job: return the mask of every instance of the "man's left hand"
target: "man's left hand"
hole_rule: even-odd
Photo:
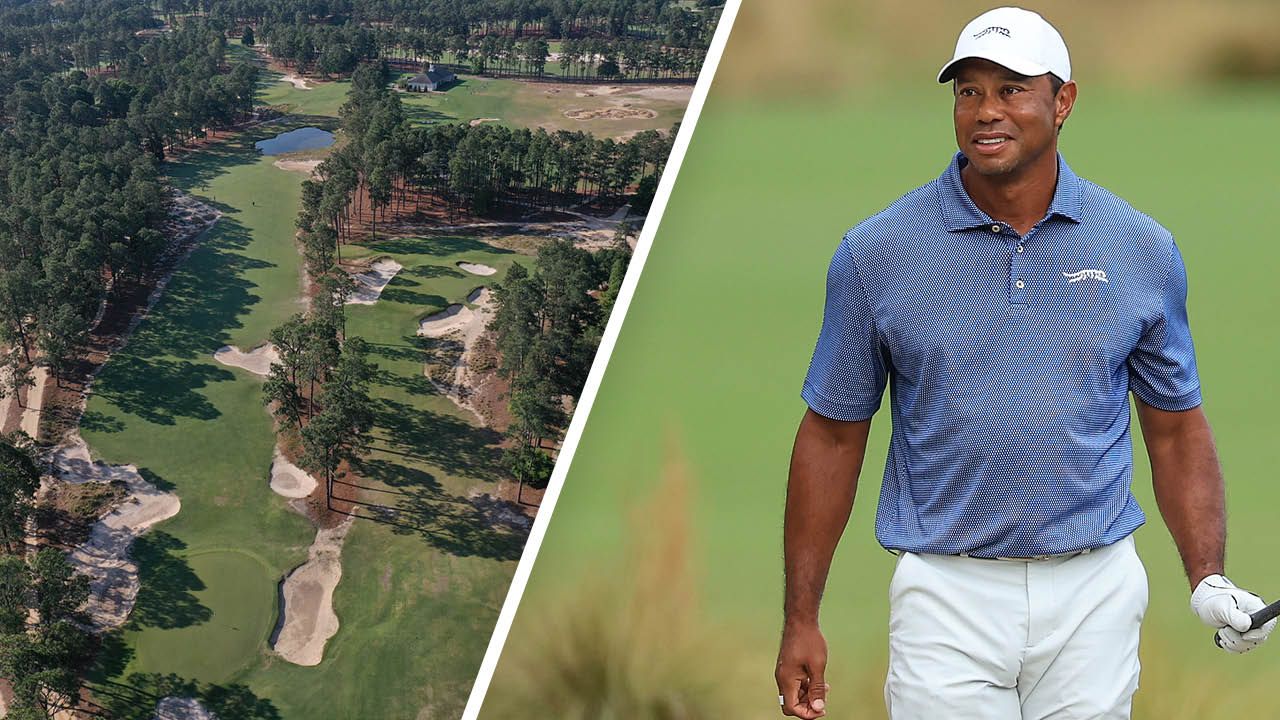
[[[1250,614],[1264,608],[1266,604],[1258,595],[1239,588],[1224,576],[1217,574],[1204,578],[1196,587],[1191,598],[1191,607],[1205,624],[1218,629],[1222,648],[1233,653],[1245,653],[1255,648],[1267,639],[1278,622],[1274,619],[1256,629],[1250,629],[1252,622]]]

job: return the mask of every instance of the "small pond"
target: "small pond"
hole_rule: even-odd
[[[333,133],[314,127],[305,127],[279,134],[273,138],[259,141],[254,144],[264,155],[272,155],[323,148],[332,145],[334,141]]]

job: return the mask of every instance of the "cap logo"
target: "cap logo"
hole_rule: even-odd
[[[1010,32],[1007,28],[996,26],[990,26],[972,36],[974,39],[978,39],[991,33],[998,33],[1006,37],[1010,37]]]

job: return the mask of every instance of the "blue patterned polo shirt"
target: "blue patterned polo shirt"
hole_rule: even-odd
[[[853,422],[871,417],[879,408],[886,383],[890,390],[892,434],[877,512],[876,536],[886,548],[931,553],[1026,557],[1104,546],[1126,537],[1146,520],[1130,491],[1132,468],[1129,391],[1148,405],[1173,412],[1196,407],[1202,400],[1186,309],[1187,279],[1181,255],[1169,231],[1110,192],[1075,175],[1059,154],[1057,186],[1046,216],[1024,236],[978,209],[962,185],[959,171],[968,161],[958,152],[943,174],[847,232],[830,262],[822,327],[801,394],[812,410],[828,418]]]

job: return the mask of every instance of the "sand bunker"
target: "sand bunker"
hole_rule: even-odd
[[[308,561],[291,572],[281,586],[282,606],[280,624],[272,647],[286,660],[297,665],[314,666],[322,662],[325,643],[339,630],[339,620],[332,608],[333,592],[341,577],[341,547],[354,518],[349,515],[339,526],[319,529],[310,550]]]
[[[323,160],[314,159],[312,160],[277,160],[273,162],[273,165],[281,170],[299,172],[305,173],[309,175],[314,175],[316,169]]]
[[[199,701],[193,698],[186,698],[170,696],[160,700],[156,707],[154,720],[217,720],[217,715],[203,706]]]
[[[445,310],[426,317],[421,320],[418,335],[426,337],[442,337],[454,332],[465,331],[470,327],[476,324],[477,317],[486,312],[491,297],[487,288],[478,288],[468,296],[468,302],[480,306],[480,312],[475,311],[461,304],[452,304]]]
[[[270,486],[273,491],[284,497],[293,499],[307,497],[318,485],[318,481],[303,470],[289,461],[283,454],[277,444],[274,451],[271,472]]]
[[[494,268],[483,264],[464,262],[458,262],[457,266],[465,271],[475,275],[486,276],[493,275],[498,271]]]
[[[244,352],[233,346],[223,346],[212,355],[216,361],[222,364],[246,370],[254,374],[265,377],[269,374],[270,365],[280,362],[279,354],[271,343],[266,343],[248,352]]]
[[[490,122],[500,122],[500,118],[477,118],[469,121],[469,125],[473,127],[477,126],[483,123]]]
[[[371,264],[368,269],[352,275],[357,285],[356,289],[347,300],[347,304],[363,304],[372,305],[377,301],[385,287],[402,268],[400,264],[390,259],[381,259]]]
[[[293,73],[282,75],[279,81],[291,83],[296,88],[302,90],[309,90],[313,89],[306,80]]]
[[[418,335],[428,337],[440,337],[462,329],[472,320],[475,312],[461,304],[452,304],[445,310],[426,317],[421,320]]]
[[[657,117],[657,112],[647,108],[619,107],[591,109],[572,109],[564,111],[564,115],[571,119],[582,121],[598,119],[651,119]]]
[[[624,92],[624,88],[620,86],[613,86],[602,85],[589,87],[585,90],[575,92],[575,95],[582,97],[590,97],[600,95],[614,95]]]
[[[92,527],[89,540],[72,551],[69,558],[76,570],[90,577],[91,594],[85,608],[96,631],[105,631],[123,625],[133,608],[139,587],[137,564],[129,558],[128,551],[135,538],[154,525],[177,514],[180,508],[178,495],[162,491],[142,477],[134,465],[115,466],[91,460],[88,446],[78,434],[74,435],[53,453],[52,464],[58,478],[69,483],[102,482],[119,482],[125,485],[128,493],[121,503]]]

